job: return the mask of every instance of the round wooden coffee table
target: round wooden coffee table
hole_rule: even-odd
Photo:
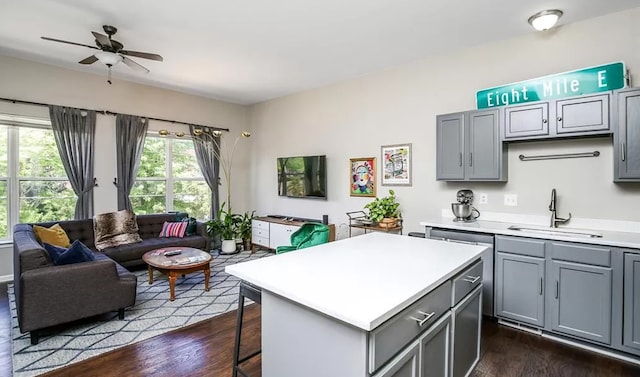
[[[189,247],[168,247],[150,251],[144,254],[142,258],[148,266],[149,284],[153,284],[153,271],[154,269],[168,276],[170,289],[170,301],[175,301],[175,284],[178,276],[200,271],[204,271],[205,279],[205,291],[209,291],[210,269],[210,261],[212,258],[210,254],[198,249]],[[180,254],[169,256],[164,254],[180,250]]]

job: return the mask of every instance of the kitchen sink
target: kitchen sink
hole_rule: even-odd
[[[582,237],[601,238],[602,234],[596,232],[592,232],[587,230],[578,230],[564,229],[544,227],[528,226],[512,225],[508,227],[509,230],[513,230],[527,232],[543,233],[545,234],[561,236],[575,236]]]

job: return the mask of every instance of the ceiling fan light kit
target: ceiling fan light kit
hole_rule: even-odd
[[[554,9],[549,10],[543,10],[533,15],[528,19],[528,23],[532,25],[536,30],[541,31],[545,31],[551,28],[556,24],[559,19],[563,14],[562,10]]]
[[[92,31],[95,41],[96,46],[73,42],[47,37],[41,37],[42,39],[50,41],[80,46],[98,50],[95,54],[83,59],[78,63],[88,65],[99,61],[107,66],[109,70],[107,83],[111,84],[111,68],[121,62],[122,62],[130,68],[143,73],[149,73],[148,69],[128,57],[129,56],[158,61],[163,61],[163,57],[157,54],[136,51],[124,50],[124,44],[111,38],[117,32],[117,28],[110,25],[103,25],[103,30],[107,35]]]

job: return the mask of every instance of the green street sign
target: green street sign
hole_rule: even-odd
[[[626,87],[626,70],[623,62],[614,63],[546,76],[492,88],[480,90],[476,92],[477,109],[483,109],[522,103],[581,95],[619,89]]]

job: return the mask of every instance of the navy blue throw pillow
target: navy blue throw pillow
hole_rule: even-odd
[[[60,255],[54,262],[54,264],[59,265],[63,265],[84,262],[91,261],[95,260],[93,253],[88,247],[78,240],[75,240],[67,250]]]
[[[67,248],[62,247],[45,243],[43,243],[43,246],[48,253],[53,263],[56,264],[56,263],[58,259],[63,253],[67,251]]]

